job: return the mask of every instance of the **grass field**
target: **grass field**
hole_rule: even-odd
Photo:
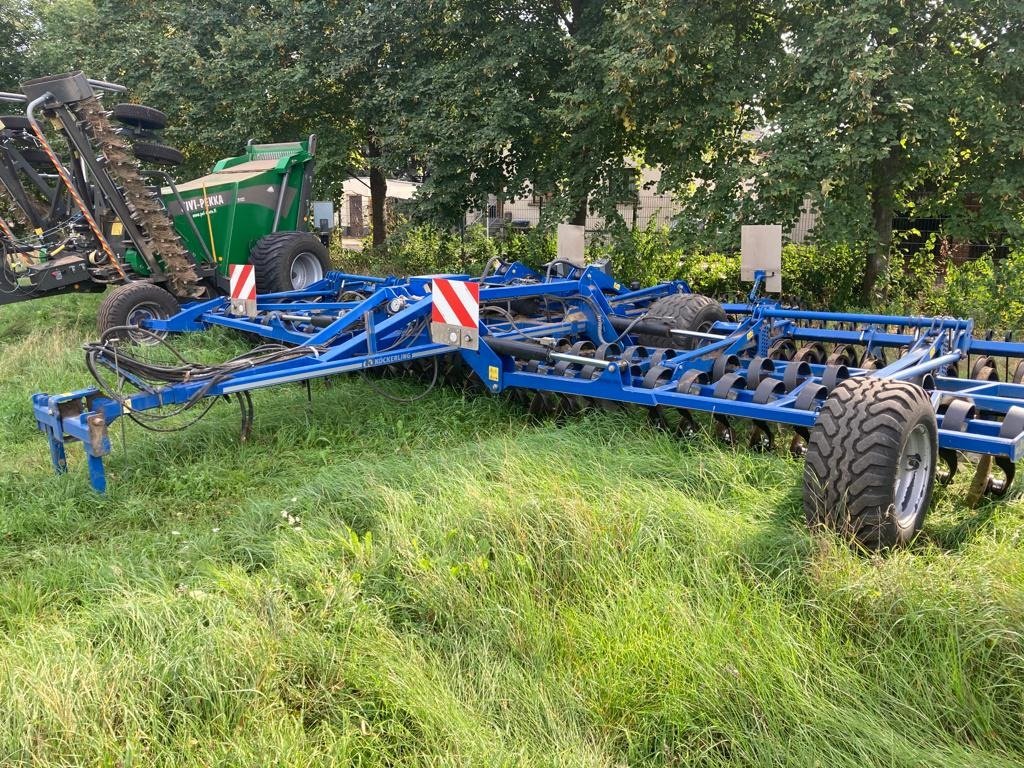
[[[503,402],[435,390],[413,406],[387,402],[358,377],[314,386],[312,404],[300,386],[258,393],[254,439],[239,445],[237,408],[225,404],[190,431],[164,435],[112,428],[111,492],[102,499],[89,491],[79,450],[66,477],[52,476],[44,440],[35,430],[27,399],[36,390],[60,391],[88,383],[79,344],[92,335],[95,298],[72,297],[0,308],[0,765],[188,766],[203,765],[839,766],[1011,766],[1024,760],[1024,504],[1017,497],[970,512],[961,505],[967,478],[940,492],[925,534],[913,549],[887,558],[864,557],[803,531],[797,462],[720,448],[708,438],[684,444],[649,429],[639,417],[595,415],[559,425],[533,423]],[[187,340],[184,348],[217,357],[237,348],[227,336]],[[419,391],[413,383],[375,383],[402,397]]]

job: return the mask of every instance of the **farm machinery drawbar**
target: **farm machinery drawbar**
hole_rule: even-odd
[[[298,142],[248,145],[242,155],[219,161],[209,175],[179,185],[164,168],[182,162],[182,155],[156,138],[167,121],[163,112],[138,104],[115,104],[109,111],[102,101],[104,92],[123,92],[125,87],[86,78],[80,71],[24,82],[23,93],[0,93],[0,100],[21,106],[25,112],[0,117],[0,305],[72,291],[100,291],[113,286],[100,309],[100,329],[136,323],[141,318],[174,315],[182,302],[215,296],[227,289],[230,264],[253,264],[261,291],[296,290],[324,278],[328,253],[320,237],[306,230],[316,147],[315,135]]]
[[[565,415],[584,409],[642,409],[658,427],[686,436],[707,424],[728,444],[744,437],[755,450],[773,450],[781,427],[789,428],[788,449],[804,458],[804,506],[809,526],[830,528],[871,550],[907,544],[920,528],[935,482],[949,482],[968,454],[976,458],[974,492],[1005,495],[1024,444],[1024,343],[975,337],[972,320],[802,311],[758,296],[766,271],[755,271],[755,289],[746,303],[720,305],[676,281],[647,288],[624,287],[601,265],[581,266],[556,262],[542,275],[518,263],[501,263],[477,279],[465,275],[383,278],[331,272],[305,290],[263,295],[247,308],[225,297],[194,302],[167,319],[142,319],[133,332],[172,350],[167,334],[227,327],[264,341],[248,353],[217,364],[192,363],[179,356],[158,363],[113,328],[86,349],[87,363],[98,384],[90,389],[32,398],[36,421],[48,439],[55,470],[67,471],[66,445],[77,440],[83,444],[93,488],[106,490],[104,457],[112,450],[107,428],[120,417],[154,428],[158,419],[193,411],[197,418],[218,402],[234,399],[240,407],[244,435],[253,421],[252,390],[370,369],[506,393],[538,415]]]

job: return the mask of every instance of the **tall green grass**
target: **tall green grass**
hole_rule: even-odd
[[[864,557],[802,530],[797,462],[722,448],[704,437],[685,444],[651,430],[639,416],[598,414],[559,424],[534,424],[502,401],[438,390],[412,406],[387,402],[357,377],[315,385],[311,404],[300,386],[259,392],[254,437],[239,445],[237,410],[224,404],[189,432],[160,435],[114,427],[108,496],[92,495],[77,451],[68,476],[52,476],[44,440],[35,432],[27,398],[35,390],[62,391],[88,383],[78,345],[91,335],[95,299],[72,297],[0,309],[0,763],[14,765],[716,766],[1017,765],[1024,759],[1024,563],[1020,499],[968,511],[960,503],[966,480],[940,493],[924,535],[912,549],[886,558]],[[191,354],[228,355],[238,342],[219,336],[182,340]],[[413,383],[377,382],[394,395],[416,394]]]

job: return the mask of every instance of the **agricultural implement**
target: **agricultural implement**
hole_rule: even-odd
[[[641,408],[658,427],[687,436],[707,424],[728,444],[744,439],[756,450],[774,450],[782,427],[789,428],[788,450],[805,457],[804,502],[808,525],[832,529],[870,549],[906,545],[919,530],[936,481],[949,482],[963,464],[964,453],[980,456],[975,479],[976,492],[1002,496],[1009,488],[1024,440],[1024,344],[974,337],[972,320],[810,312],[789,308],[757,294],[766,272],[755,270],[755,289],[746,303],[721,305],[676,281],[638,290],[622,286],[600,264],[585,267],[559,263],[545,275],[511,262],[474,279],[466,275],[383,278],[333,272],[305,290],[260,296],[253,308],[221,297],[194,303],[168,319],[144,319],[134,333],[158,337],[170,348],[166,335],[227,327],[265,342],[243,355],[211,366],[183,360],[154,365],[112,330],[87,348],[87,363],[98,385],[75,393],[33,396],[35,418],[48,439],[55,471],[66,472],[66,444],[81,441],[94,490],[105,491],[104,457],[112,450],[107,428],[122,416],[152,428],[165,416],[205,413],[214,403],[232,399],[240,406],[244,435],[253,421],[252,390],[370,369],[460,385],[470,382],[492,394],[505,393],[538,415],[565,415],[584,409]]]
[[[0,93],[0,100],[19,103],[25,113],[0,117],[0,202],[7,203],[0,211],[0,305],[71,291],[101,291],[113,285],[100,310],[99,329],[136,324],[142,318],[175,315],[182,302],[215,296],[227,290],[231,265],[253,264],[258,289],[265,291],[299,290],[323,278],[327,268],[327,251],[321,237],[306,230],[317,139],[273,144],[249,144],[242,155],[220,160],[208,175],[180,184],[165,169],[182,161],[179,151],[159,142],[158,132],[165,127],[166,115],[152,108],[134,104],[102,105],[103,93],[124,92],[123,86],[87,79],[80,71],[23,82],[23,94]]]

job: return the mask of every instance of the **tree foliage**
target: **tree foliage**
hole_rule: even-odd
[[[895,213],[942,217],[947,233],[961,237],[1020,236],[1024,179],[1023,0],[848,0],[725,0],[717,4],[646,0],[257,0],[242,4],[195,0],[11,0],[0,33],[10,38],[0,49],[5,80],[79,67],[132,87],[134,96],[170,112],[169,140],[183,147],[196,169],[237,150],[251,137],[272,141],[315,132],[320,136],[322,180],[328,193],[351,171],[368,169],[378,188],[386,173],[424,177],[419,213],[453,224],[468,207],[485,207],[489,194],[513,198],[532,192],[552,201],[544,208],[553,219],[581,220],[590,209],[616,224],[616,204],[634,194],[638,165],[660,166],[662,188],[674,192],[682,207],[677,232],[715,247],[736,241],[740,222],[793,222],[807,199],[821,212],[818,238],[867,244],[866,296],[885,270]]]
[[[980,3],[969,0],[933,0],[907,3],[901,0],[785,1],[778,9],[786,49],[762,99],[767,128],[745,210],[763,220],[794,219],[804,199],[810,199],[821,214],[826,237],[869,243],[863,298],[868,299],[886,270],[895,213],[944,217],[949,234],[982,237],[1000,231],[1020,234],[1022,207],[1020,84],[1024,54],[1020,47],[1024,5],[1015,0]]]
[[[35,44],[31,65],[37,74],[80,68],[95,76],[123,83],[130,88],[132,97],[166,110],[171,117],[165,138],[184,150],[195,172],[221,157],[239,152],[250,138],[262,141],[288,140],[315,133],[321,138],[323,178],[343,179],[356,139],[349,114],[350,88],[329,75],[334,60],[329,46],[320,43],[331,39],[345,8],[342,2],[271,0],[242,4],[181,0],[152,3],[142,0],[96,0],[92,2],[47,2],[43,37]]]
[[[25,76],[30,44],[38,30],[36,17],[30,0],[6,0],[0,7],[0,89],[5,90],[16,89],[21,79]]]

